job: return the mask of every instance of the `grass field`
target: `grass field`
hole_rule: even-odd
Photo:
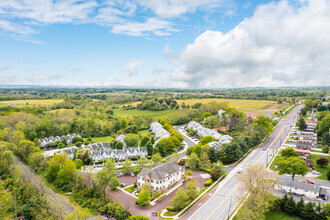
[[[237,109],[244,112],[262,113],[268,111],[274,112],[278,111],[287,106],[287,105],[282,104],[278,104],[274,101],[258,100],[249,100],[229,99],[221,99],[211,98],[209,99],[193,99],[181,100],[177,100],[178,104],[182,105],[180,104],[184,101],[187,106],[187,104],[192,105],[196,103],[200,103],[205,104],[214,101],[223,102],[227,102],[229,106]]]
[[[327,173],[330,169],[330,162],[327,167],[322,167],[316,164],[316,160],[321,157],[325,157],[326,158],[330,161],[330,156],[325,156],[321,155],[311,154],[311,158],[310,159],[314,162],[314,166],[315,170],[321,173],[323,175],[318,176],[317,179],[327,180]]]
[[[275,165],[278,165],[278,162],[277,162],[280,157],[281,159],[281,156],[279,155],[277,155],[271,164],[269,168],[272,170],[278,171],[275,169]]]
[[[1,104],[10,105],[20,105],[18,106],[27,105],[51,105],[64,102],[62,101],[64,100],[55,100],[52,99],[48,100],[18,100],[2,101],[0,102]]]
[[[265,220],[280,220],[278,219],[283,220],[301,220],[301,218],[296,216],[291,216],[285,213],[279,211],[273,210],[271,210],[267,212]]]
[[[115,109],[114,110],[114,115],[117,116],[125,118],[132,118],[135,116],[144,116],[149,114],[154,116],[155,118],[155,120],[157,120],[161,118],[168,118],[175,114],[177,110],[172,109],[160,111],[148,111],[133,109],[133,110]]]

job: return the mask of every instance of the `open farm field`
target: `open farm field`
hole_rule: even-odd
[[[196,103],[200,103],[205,104],[213,101],[222,102],[227,102],[229,106],[237,109],[244,112],[263,113],[269,111],[274,112],[278,111],[287,106],[286,104],[278,104],[274,101],[258,100],[249,100],[229,99],[221,99],[211,98],[209,99],[193,99],[181,100],[177,100],[178,104],[182,105],[180,104],[184,101],[187,106],[187,104],[192,105]]]
[[[0,104],[11,105],[20,105],[18,106],[27,105],[51,105],[64,102],[62,101],[64,100],[47,99],[49,100],[15,100],[5,101],[1,101]]]
[[[131,110],[118,109],[114,109],[114,115],[117,116],[127,118],[132,118],[135,116],[139,116],[152,115],[154,116],[156,120],[164,117],[167,118],[171,117],[172,115],[176,113],[177,110],[172,109],[160,111],[148,111],[135,109]]]

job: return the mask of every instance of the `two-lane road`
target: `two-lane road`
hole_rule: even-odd
[[[269,153],[273,151],[275,152],[280,146],[289,132],[294,123],[292,122],[297,118],[297,114],[303,106],[301,105],[294,109],[281,121],[277,127],[264,143],[261,147],[251,152],[245,159],[240,162],[239,166],[235,167],[219,185],[216,191],[212,197],[192,215],[189,219],[196,220],[222,220],[227,219],[230,214],[232,213],[243,197],[245,192],[241,190],[239,183],[239,175],[237,171],[240,167],[244,168],[255,163],[260,163],[266,165],[270,158]],[[267,150],[263,150],[264,147]],[[184,215],[182,219],[185,219]]]

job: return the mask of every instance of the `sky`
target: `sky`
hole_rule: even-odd
[[[88,86],[113,86],[187,88],[276,87],[293,86],[330,86],[330,0],[151,0],[0,0],[0,85]]]

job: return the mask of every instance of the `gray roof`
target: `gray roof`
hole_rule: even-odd
[[[220,149],[222,146],[219,142],[215,141],[208,143],[209,146],[215,149]]]
[[[151,179],[161,180],[165,178],[165,177],[174,173],[179,172],[177,171],[183,167],[179,165],[178,165],[174,162],[163,163],[159,162],[151,169],[143,168],[138,175],[139,176],[144,176],[148,175],[150,178]]]
[[[286,180],[281,180],[280,182],[279,180],[279,185],[289,186],[289,187],[302,189],[316,192],[320,193],[320,188],[319,184],[312,184],[301,182],[289,180],[285,181]]]

